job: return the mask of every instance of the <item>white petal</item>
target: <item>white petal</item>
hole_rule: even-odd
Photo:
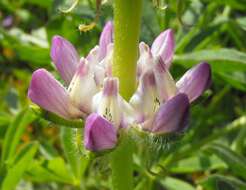
[[[107,53],[106,57],[98,64],[101,66],[104,68],[105,68],[106,77],[107,76],[112,76],[112,72],[113,56],[113,43],[112,43],[108,45],[107,49]]]
[[[166,67],[166,66],[162,61],[161,59],[157,58],[157,63],[156,63],[154,71],[155,71],[155,75],[156,83],[160,99],[161,102],[166,101],[176,95],[177,91],[177,88],[174,80]]]
[[[142,41],[139,45],[139,47],[140,54],[137,64],[137,74],[138,78],[139,78],[141,74],[145,72],[147,70],[153,67],[154,66],[154,62],[152,54],[148,45],[143,42]]]
[[[109,77],[104,80],[104,84],[103,91],[96,94],[93,98],[93,111],[97,112],[97,113],[105,118],[109,121],[114,124],[114,126],[118,129],[121,124],[122,119],[122,115],[120,99],[118,93],[118,80],[115,78]]]
[[[81,110],[88,114],[89,113],[91,112],[92,100],[93,95],[95,95],[98,91],[94,78],[94,74],[91,71],[86,60],[82,59],[78,69],[72,80],[68,89],[69,95],[73,103],[77,105]]]
[[[145,72],[141,78],[140,77],[140,82],[137,90],[130,100],[130,103],[138,113],[138,119],[137,117],[138,122],[142,122],[148,118],[152,117],[159,107],[160,103],[160,102],[156,86],[155,78],[154,74],[152,70],[148,70],[150,71]]]

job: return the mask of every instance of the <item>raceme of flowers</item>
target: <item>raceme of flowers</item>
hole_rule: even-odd
[[[112,76],[113,34],[113,24],[109,21],[105,26],[100,36],[99,45],[93,48],[86,57],[80,58],[72,44],[68,41],[60,36],[54,36],[52,40],[51,53],[51,58],[56,68],[64,82],[64,85],[57,81],[46,69],[38,69],[33,73],[28,93],[28,97],[36,104],[45,110],[52,112],[61,117],[67,119],[73,119],[82,118],[85,120],[84,137],[84,144],[86,149],[92,151],[101,151],[114,148],[117,145],[119,129],[123,128],[127,129],[133,126],[150,133],[155,134],[163,134],[181,131],[187,126],[188,122],[189,109],[190,103],[197,99],[209,86],[211,79],[211,72],[210,65],[206,63],[201,63],[188,70],[176,83],[169,72],[174,52],[174,38],[172,30],[168,29],[161,33],[154,41],[151,47],[143,42],[139,43],[139,58],[137,64],[137,71],[136,75],[138,86],[135,92],[128,102],[119,94],[119,81],[117,77]]]

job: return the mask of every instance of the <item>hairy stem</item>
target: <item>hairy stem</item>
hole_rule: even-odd
[[[129,99],[135,89],[136,83],[136,64],[138,56],[138,48],[140,28],[141,18],[142,4],[142,0],[114,0],[114,23],[115,31],[114,36],[115,34],[114,44],[113,71],[113,75],[118,77],[120,81],[120,93],[125,99]]]
[[[132,156],[133,152],[133,144],[132,139],[125,134],[124,134],[121,140],[121,142],[115,151],[111,153],[111,160],[112,176],[112,180],[113,190],[132,190],[133,188],[133,160]]]

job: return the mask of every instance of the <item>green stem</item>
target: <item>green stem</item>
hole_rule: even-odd
[[[74,138],[76,133],[75,129],[65,127],[61,127],[60,131],[61,141],[63,148],[64,152],[72,172],[74,176],[74,180],[73,183],[75,186],[79,186],[80,185],[81,171],[80,172],[81,164],[81,159],[77,151],[77,148],[74,142],[75,139]]]
[[[140,28],[142,7],[142,0],[114,0],[114,40],[113,71],[113,75],[119,78],[120,85],[119,88],[120,94],[127,100],[129,99],[135,90],[136,84],[136,66],[138,55],[138,48]],[[116,150],[112,152],[111,156],[112,180],[113,190],[133,190],[133,143],[129,136],[128,137],[124,130],[121,136],[119,145]]]
[[[113,190],[132,190],[133,188],[133,160],[132,156],[133,152],[133,144],[132,139],[125,134],[123,134],[122,138],[121,136],[121,141],[119,145],[116,150],[111,153],[111,158],[112,178],[112,182]]]
[[[114,26],[115,30],[114,35],[114,48],[113,75],[118,77],[120,82],[120,93],[125,99],[129,99],[133,93],[135,89],[136,81],[136,64],[138,56],[138,48],[140,28],[142,4],[142,0],[115,0],[114,5]]]

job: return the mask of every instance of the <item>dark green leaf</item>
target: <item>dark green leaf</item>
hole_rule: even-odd
[[[7,172],[6,176],[3,181],[1,190],[2,189],[5,190],[14,190],[16,185],[17,185],[27,168],[29,167],[36,152],[38,147],[38,144],[36,143],[32,143],[34,144],[30,144],[26,145],[26,147],[22,149],[25,152],[20,151],[19,155],[17,156],[18,158],[13,166],[14,167],[9,168]]]
[[[209,190],[245,190],[246,188],[246,183],[234,177],[230,176],[224,176],[215,174],[215,175],[208,176],[208,177],[199,181],[199,183],[204,189]]]
[[[190,184],[189,183],[176,178],[170,177],[166,177],[159,182],[168,190],[195,190],[195,188]]]
[[[245,180],[246,178],[246,159],[240,155],[233,151],[229,148],[223,145],[219,144],[212,144],[207,146],[206,145],[206,150],[216,155],[224,161],[228,166],[232,172],[236,175],[244,178]]]
[[[2,168],[4,163],[4,162],[8,160],[10,158],[12,158],[16,151],[16,148],[19,143],[21,137],[26,128],[30,123],[36,119],[35,115],[29,109],[25,109],[19,113],[16,117],[15,119],[9,127],[6,133],[6,135],[4,139],[2,155],[1,160]]]

